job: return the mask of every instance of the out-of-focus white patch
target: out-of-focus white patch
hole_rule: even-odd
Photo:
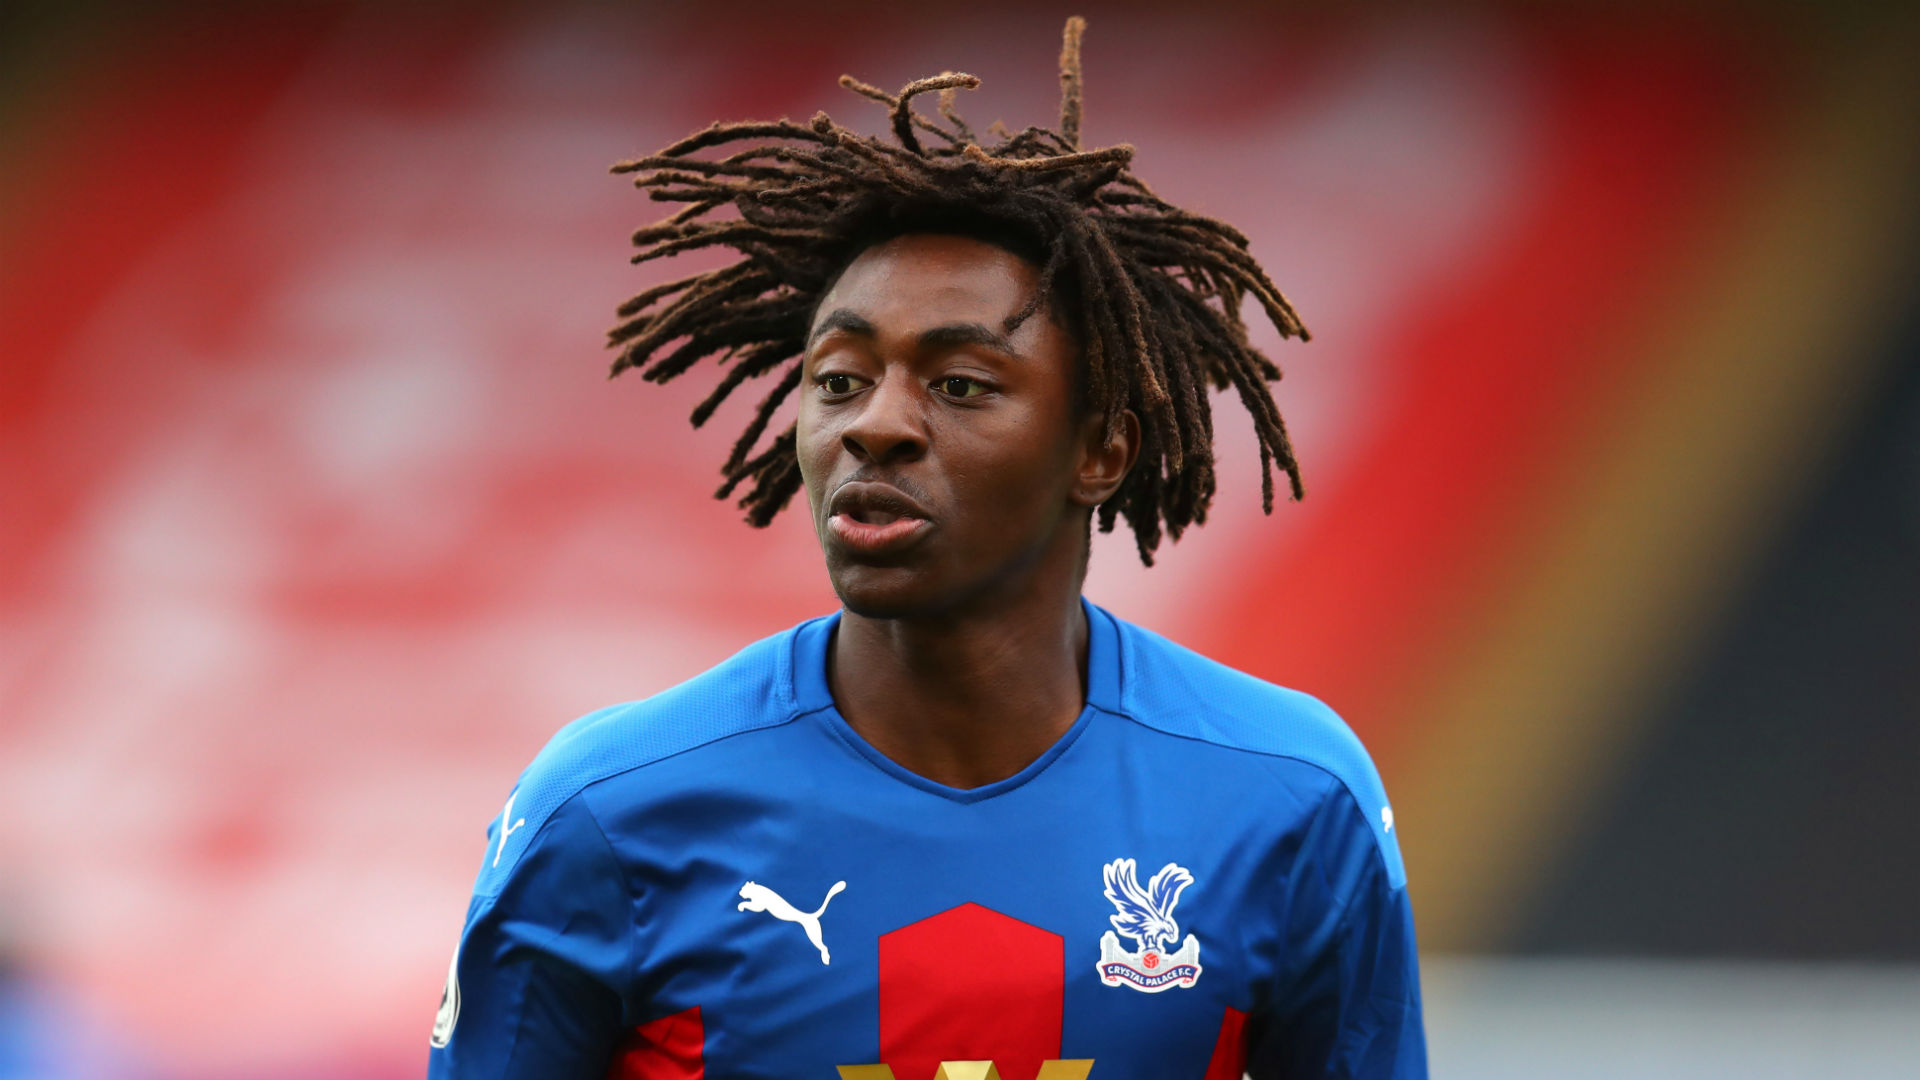
[[[443,1048],[448,1045],[457,1022],[460,1006],[460,993],[458,975],[459,949],[457,945],[450,963],[441,1001],[435,1016],[430,1036],[430,1045],[435,1048]]]

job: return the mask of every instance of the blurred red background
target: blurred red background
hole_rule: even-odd
[[[617,301],[674,269],[626,266],[625,234],[658,212],[606,168],[715,120],[814,112],[878,131],[878,109],[834,87],[842,71],[886,87],[947,68],[981,75],[970,118],[1048,122],[1061,11],[982,7],[937,16],[908,8],[226,6],[209,10],[95,4],[12,15],[0,96],[0,621],[0,891],[14,971],[61,1002],[60,1065],[178,1076],[413,1074],[489,817],[546,735],[579,712],[660,689],[833,602],[802,515],[755,532],[709,495],[744,407],[694,433],[684,420],[703,387],[606,381],[599,343]],[[1237,223],[1315,333],[1306,347],[1255,334],[1288,373],[1277,394],[1302,454],[1310,497],[1261,516],[1251,437],[1230,401],[1220,412],[1221,494],[1211,521],[1143,572],[1123,539],[1097,544],[1090,597],[1227,662],[1328,699],[1369,742],[1393,792],[1429,951],[1920,960],[1911,919],[1920,831],[1893,796],[1915,747],[1920,457],[1914,309],[1916,24],[1890,14],[1492,5],[1449,13],[1230,6],[1089,11],[1087,141],[1135,143],[1138,171],[1170,199]]]

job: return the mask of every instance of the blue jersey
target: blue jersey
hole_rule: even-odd
[[[1317,699],[1235,672],[1089,605],[1087,706],[1056,744],[1016,775],[981,788],[953,789],[911,773],[872,748],[835,710],[824,669],[838,615],[814,620],[755,644],[713,670],[655,697],[590,714],[562,730],[525,771],[493,826],[432,1037],[431,1078],[864,1080],[984,1076],[988,1060],[1002,1080],[1211,1080],[1426,1076],[1414,935],[1390,808],[1368,755],[1346,725]]]

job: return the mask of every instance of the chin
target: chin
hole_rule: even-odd
[[[949,606],[941,592],[924,572],[912,568],[863,565],[829,566],[831,584],[843,607],[850,613],[873,619],[897,619],[931,614]]]

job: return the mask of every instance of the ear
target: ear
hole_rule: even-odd
[[[1107,501],[1117,490],[1136,461],[1140,447],[1140,426],[1137,416],[1130,410],[1123,410],[1110,426],[1100,414],[1089,415],[1082,421],[1079,433],[1079,460],[1070,497],[1075,504],[1092,509]]]

